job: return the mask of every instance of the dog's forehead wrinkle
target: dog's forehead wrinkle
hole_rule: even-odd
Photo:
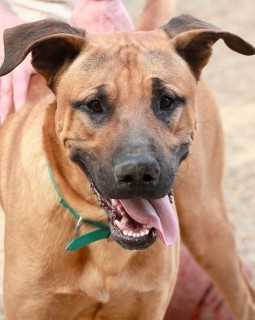
[[[106,96],[107,94],[107,86],[106,84],[102,84],[94,88],[95,92],[96,91],[99,96]]]
[[[89,48],[85,47],[84,52],[86,56],[85,66],[90,64],[94,65],[99,63],[113,61],[113,58],[120,60],[125,63],[127,60],[127,58],[134,60],[141,54],[147,55],[147,59],[150,60],[154,58],[161,60],[169,56],[169,51],[171,47],[171,42],[166,39],[159,39],[159,36],[154,32],[120,32],[115,34],[95,35],[90,44]]]
[[[99,48],[97,49],[92,48],[89,52],[85,52],[83,56],[81,56],[82,61],[81,70],[83,70],[87,72],[95,70],[98,67],[102,67],[103,64],[112,63],[112,57],[106,52]]]
[[[146,44],[146,46],[151,47],[151,45],[159,40],[165,40],[165,42],[169,42],[167,35],[162,30],[158,29],[159,30],[147,31],[123,31],[112,33],[104,34],[100,34],[90,35],[91,42],[100,44],[101,45],[106,43],[110,44],[110,46],[114,45],[119,44],[129,43]]]
[[[157,77],[154,77],[150,80],[152,80],[152,90],[155,91],[160,91],[165,89],[166,87],[166,85],[164,81]]]
[[[120,42],[113,40],[114,46],[106,40],[104,44],[91,41],[87,53],[86,49],[70,69],[75,69],[77,76],[77,89],[73,93],[73,100],[84,99],[90,96],[103,101],[111,102],[112,109],[116,115],[113,119],[117,120],[128,126],[133,125],[139,122],[146,124],[153,120],[153,113],[151,109],[151,101],[153,93],[158,100],[161,93],[172,91],[177,97],[188,96],[193,86],[188,80],[189,76],[185,71],[189,72],[189,68],[177,53],[171,51],[171,43],[166,45],[163,39],[163,47],[159,44],[152,44],[148,51],[147,46],[147,41],[141,44],[136,42],[139,37],[135,37],[130,40],[122,37]],[[75,80],[68,77],[69,86]],[[152,82],[154,82],[154,87],[152,91]]]

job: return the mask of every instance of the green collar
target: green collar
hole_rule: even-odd
[[[93,226],[98,228],[98,230],[92,231],[86,234],[79,236],[75,237],[73,240],[68,243],[65,249],[68,251],[73,251],[77,249],[81,248],[91,243],[99,240],[108,238],[110,235],[110,227],[100,222],[85,219],[74,210],[66,201],[61,195],[61,194],[57,186],[54,178],[53,173],[49,165],[48,166],[49,174],[55,190],[58,196],[60,204],[64,206],[67,210],[68,209],[75,219],[78,220],[74,232],[74,234],[78,234],[80,228],[83,222],[84,223],[85,223]]]

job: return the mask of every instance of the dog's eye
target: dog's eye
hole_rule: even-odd
[[[87,106],[92,112],[97,113],[103,113],[103,109],[99,101],[97,100],[91,100],[91,101],[87,103]]]
[[[160,109],[163,110],[169,110],[172,106],[175,101],[175,100],[170,97],[166,95],[165,95],[161,98],[160,103]]]

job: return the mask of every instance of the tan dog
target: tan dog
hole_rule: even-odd
[[[179,243],[177,219],[167,198],[173,186],[175,176],[185,170],[184,180],[190,191],[189,197],[182,198],[182,193],[176,187],[174,194],[183,240],[201,265],[208,273],[227,299],[236,319],[254,320],[254,292],[242,270],[236,248],[231,226],[227,218],[221,192],[223,145],[222,134],[218,112],[205,85],[196,83],[211,54],[211,47],[220,37],[233,50],[246,55],[255,54],[255,48],[240,38],[185,14],[173,19],[165,26],[152,32],[122,32],[111,35],[89,35],[64,23],[48,20],[24,25],[5,31],[6,58],[0,71],[1,76],[11,71],[32,51],[32,65],[45,78],[54,95],[45,87],[38,75],[34,77],[26,107],[9,118],[0,130],[0,200],[6,215],[4,297],[5,310],[8,320],[25,319],[41,320],[130,319],[162,320],[174,287],[178,265]],[[61,206],[49,174],[48,165],[51,169],[59,191],[68,204],[86,219],[109,224],[114,241],[101,240],[73,252],[63,250],[71,239],[77,222],[66,207]],[[179,165],[189,154],[192,145],[192,153],[201,155],[195,165]],[[83,222],[78,233],[85,234],[94,228]],[[210,122],[199,121],[206,117]],[[198,122],[201,126],[197,135]]]

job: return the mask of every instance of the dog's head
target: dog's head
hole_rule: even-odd
[[[46,78],[48,85],[56,95],[57,109],[55,118],[58,137],[66,151],[66,155],[76,164],[81,167],[90,180],[100,200],[108,212],[113,236],[123,246],[130,249],[140,249],[145,248],[155,241],[157,233],[166,244],[173,244],[178,228],[168,197],[172,189],[176,173],[180,164],[188,155],[197,127],[196,104],[196,85],[202,69],[207,63],[211,54],[211,47],[219,39],[223,39],[228,47],[242,54],[249,55],[255,54],[255,48],[237,36],[196,19],[189,15],[183,15],[173,19],[166,25],[157,30],[149,32],[123,32],[106,35],[89,35],[64,23],[52,20],[45,20],[16,27],[5,32],[5,60],[0,71],[1,75],[8,73],[18,65],[28,53],[32,51],[32,63],[35,69]]]

